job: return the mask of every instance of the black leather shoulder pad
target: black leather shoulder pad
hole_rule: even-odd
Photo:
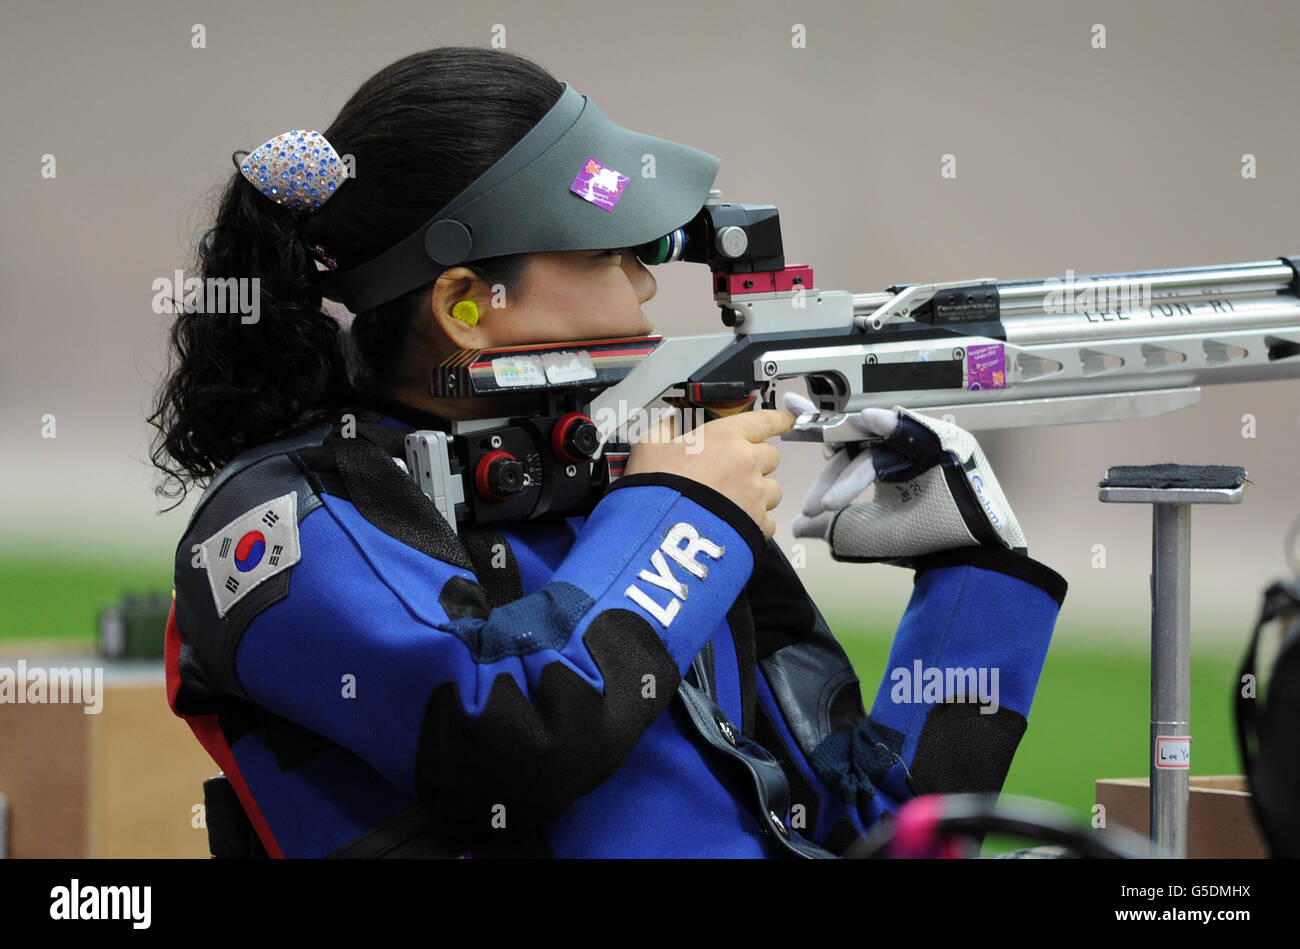
[[[858,678],[842,646],[835,638],[821,612],[811,598],[778,544],[769,538],[764,558],[747,588],[754,619],[758,663],[785,718],[787,726],[806,757],[811,758],[822,742],[835,732],[853,728],[866,717]]]
[[[327,424],[253,449],[232,460],[210,483],[196,507],[176,551],[174,574],[176,622],[181,637],[180,668],[181,687],[176,706],[185,714],[198,714],[216,710],[212,700],[223,694],[247,699],[235,676],[234,655],[241,634],[253,617],[286,595],[292,567],[278,571],[254,586],[222,616],[200,552],[202,543],[259,505],[295,491],[298,523],[322,504],[315,486],[292,455],[297,450],[319,445],[334,427]]]
[[[213,497],[222,492],[227,483],[261,461],[276,455],[281,455],[297,449],[320,445],[333,429],[334,425],[326,423],[309,430],[252,448],[231,460],[213,479],[204,491],[190,518],[187,533],[192,529]]]

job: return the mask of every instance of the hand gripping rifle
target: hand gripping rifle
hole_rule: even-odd
[[[971,431],[1150,417],[1194,405],[1203,385],[1300,377],[1300,256],[1226,265],[1015,281],[984,279],[894,285],[877,294],[817,289],[811,267],[786,263],[776,207],[724,203],[714,190],[698,215],[684,227],[634,251],[647,264],[680,260],[708,264],[726,332],[680,337],[655,336],[463,351],[436,368],[431,387],[434,396],[536,393],[540,409],[534,416],[453,421],[450,432],[417,432],[407,438],[408,467],[454,528],[463,519],[486,522],[553,513],[586,513],[622,471],[632,442],[614,440],[620,429],[658,397],[697,419],[746,410],[756,401],[773,408],[778,380],[803,378],[819,413],[803,417],[782,439],[840,444],[864,439],[845,419],[864,407],[898,405],[948,419]]]

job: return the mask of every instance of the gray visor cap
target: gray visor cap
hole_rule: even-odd
[[[591,99],[564,83],[562,94],[553,107],[516,145],[420,228],[398,244],[357,267],[319,273],[323,296],[342,303],[354,313],[361,313],[431,281],[452,266],[490,257],[540,251],[618,249],[653,242],[693,219],[707,198],[721,162],[713,155],[674,142],[631,131],[609,121]],[[611,210],[570,190],[593,158],[608,170],[628,179],[619,194],[604,190],[598,196]],[[605,172],[601,184],[617,180]],[[642,168],[653,168],[653,176],[643,176]]]

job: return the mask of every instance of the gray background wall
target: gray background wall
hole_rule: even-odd
[[[151,312],[152,281],[187,265],[214,191],[232,171],[229,156],[288,128],[325,127],[361,81],[396,58],[429,45],[489,45],[494,24],[504,24],[507,44],[592,96],[615,122],[708,150],[724,159],[717,184],[728,199],[778,205],[790,261],[814,264],[819,287],[867,292],[898,282],[992,276],[1005,279],[1251,261],[1299,251],[1300,135],[1293,98],[1300,8],[1280,2],[1192,3],[755,2],[364,4],[138,2],[106,5],[9,1],[0,33],[0,115],[6,160],[0,170],[0,541],[6,549],[55,551],[168,564],[190,506],[158,516],[143,416],[164,359],[165,316]],[[1284,571],[1283,540],[1294,515],[1300,387],[1292,381],[1207,389],[1199,407],[1155,420],[981,435],[1036,555],[1072,583],[1058,637],[1144,645],[1148,621],[1149,508],[1098,503],[1095,484],[1110,464],[1166,461],[1243,464],[1253,479],[1242,506],[1193,512],[1194,639],[1239,642],[1253,621],[1263,584]],[[910,574],[892,567],[833,564],[821,543],[809,546],[805,582],[818,601],[896,617],[910,592]],[[720,330],[703,269],[657,269],[660,293],[646,308],[666,335]],[[821,456],[809,445],[787,445],[779,472],[787,498],[778,510],[779,539],[792,548],[789,523]],[[1242,154],[1257,155],[1258,178],[1242,180]],[[957,179],[940,178],[942,154],[957,156]],[[40,177],[43,154],[57,156],[57,179]],[[1242,414],[1256,415],[1258,438],[1241,437]],[[191,49],[192,24],[206,26],[207,48]],[[57,438],[41,438],[43,414],[56,415]],[[806,26],[807,48],[791,48],[792,25]],[[1106,568],[1090,566],[1094,543],[1107,546]],[[1106,49],[1092,48],[1092,26],[1106,26]]]

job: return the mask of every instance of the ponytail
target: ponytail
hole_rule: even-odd
[[[228,312],[188,312],[176,301],[179,313],[169,333],[175,369],[160,389],[150,423],[162,433],[151,459],[179,488],[164,486],[158,493],[183,500],[186,481],[208,480],[240,452],[282,436],[300,426],[314,423],[349,401],[351,389],[339,339],[340,323],[323,311],[314,258],[297,234],[293,212],[270,201],[236,171],[223,194],[215,223],[200,240],[196,270],[206,287],[212,277],[251,281],[257,319],[250,321],[233,306],[220,307]]]

